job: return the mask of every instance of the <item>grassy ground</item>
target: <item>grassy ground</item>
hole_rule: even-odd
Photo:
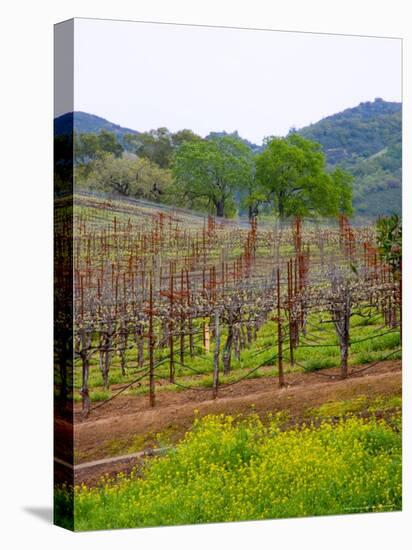
[[[287,342],[284,347],[285,372],[311,371],[340,366],[339,346],[334,328],[327,318],[321,318],[317,315],[311,315],[308,319],[306,337],[302,335],[300,345],[294,352],[296,363],[293,367],[290,363],[289,348]],[[390,359],[399,359],[402,352],[396,351],[400,346],[400,338],[399,331],[384,327],[381,316],[375,316],[370,319],[354,316],[351,322],[351,339],[353,343],[350,350],[349,365],[361,365],[383,360],[390,354]],[[235,381],[260,365],[262,367],[251,373],[250,378],[273,376],[277,374],[276,359],[277,350],[276,339],[277,327],[273,321],[269,321],[261,327],[254,343],[240,353],[240,360],[233,358],[231,374],[225,376],[221,375],[220,380],[222,384]],[[168,383],[169,366],[167,360],[156,369],[157,391],[180,391],[185,388],[212,387],[213,355],[213,343],[209,353],[204,352],[198,337],[195,341],[196,353],[193,357],[186,355],[185,366],[176,364],[176,385]],[[127,384],[139,377],[136,361],[136,349],[133,347],[126,352],[127,362],[127,373],[122,375],[120,367],[120,357],[113,355],[110,373],[110,386],[116,386],[108,391],[102,388],[102,377],[99,369],[97,355],[92,359],[89,385],[91,401],[103,401],[109,398],[119,389],[118,385]],[[125,394],[145,394],[149,390],[147,377],[137,384],[126,390]],[[76,363],[74,400],[80,401],[81,370],[80,363]],[[168,351],[164,350],[157,353],[156,362],[164,360]],[[223,343],[226,336],[223,332]]]

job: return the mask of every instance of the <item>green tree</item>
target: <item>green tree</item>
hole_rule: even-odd
[[[107,192],[114,192],[128,197],[139,198],[163,202],[163,200],[166,196],[171,182],[171,175],[169,170],[164,170],[160,168],[155,164],[147,159],[132,156],[124,158],[117,158],[109,154],[105,154],[93,163],[92,169],[86,181],[86,185]]]
[[[137,134],[126,134],[124,138],[125,147],[129,151],[141,157],[147,158],[163,168],[169,168],[174,150],[180,146],[184,141],[197,141],[202,139],[189,129],[180,130],[176,133],[172,133],[166,128],[159,128],[159,129]]]
[[[122,145],[118,141],[114,133],[104,130],[102,130],[99,134],[85,133],[75,134],[74,150],[75,164],[78,165],[85,166],[97,159],[101,156],[108,153],[120,158],[124,150]]]
[[[166,168],[170,166],[173,150],[171,133],[167,128],[163,127],[139,135],[139,141],[142,147],[138,150],[137,154],[146,158],[157,164],[162,168]]]
[[[90,174],[93,170],[93,166],[96,161],[106,155],[111,155],[119,159],[123,153],[123,146],[117,140],[116,135],[105,130],[101,130],[100,134],[86,133],[74,134],[74,158],[76,185],[83,186]]]
[[[171,138],[172,142],[173,148],[177,148],[178,147],[184,142],[188,142],[199,141],[202,139],[199,135],[195,134],[192,130],[188,129],[182,129],[172,134]]]
[[[284,217],[295,215],[305,216],[316,215],[328,216],[335,215],[341,210],[346,212],[351,204],[351,191],[350,180],[342,170],[332,175],[326,171],[325,157],[318,143],[306,139],[294,133],[285,138],[269,138],[266,142],[266,147],[256,158],[256,173],[257,181],[266,192],[268,199],[271,199],[279,216]]]
[[[353,213],[352,199],[353,181],[354,180],[353,176],[339,167],[337,167],[330,175],[332,180],[333,186],[337,195],[338,205],[338,209],[339,213],[348,215],[352,215]]]
[[[231,214],[234,208],[235,193],[246,187],[253,176],[249,148],[238,140],[230,137],[221,137],[216,139],[204,140],[184,141],[175,153],[172,167],[172,171],[178,190],[191,207],[200,199],[209,209],[213,208],[216,215],[220,217]]]
[[[396,214],[381,218],[377,221],[377,237],[380,255],[382,259],[390,265],[395,275],[399,278],[402,267],[402,223],[400,217]]]

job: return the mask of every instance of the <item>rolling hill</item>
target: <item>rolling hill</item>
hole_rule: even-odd
[[[121,141],[124,136],[128,134],[140,134],[137,131],[132,129],[123,127],[113,123],[101,117],[80,111],[76,111],[72,113],[67,113],[54,119],[54,136],[70,135],[73,130],[78,133],[98,133],[104,130],[114,133],[118,138]]]
[[[322,145],[329,166],[333,167],[339,164],[354,176],[354,206],[358,214],[370,216],[383,215],[401,211],[402,149],[402,107],[400,103],[390,102],[378,98],[371,102],[365,102],[353,108],[347,109],[337,114],[327,117],[316,123],[297,131],[303,136],[318,142]]]
[[[327,117],[313,124],[295,131],[307,138],[320,143],[326,156],[328,165],[331,169],[339,165],[354,176],[354,202],[355,212],[361,216],[374,217],[401,211],[402,153],[402,103],[384,101],[378,97],[372,102],[363,102],[357,106]],[[54,122],[55,136],[70,135],[73,129],[79,133],[98,133],[103,130],[113,132],[124,146],[124,136],[128,134],[138,135],[142,133],[132,129],[123,127],[98,116],[77,111],[57,117]],[[253,152],[258,153],[263,148],[240,137],[237,132],[230,134],[223,132],[210,132],[207,138],[224,135],[229,135],[239,138],[250,147]]]

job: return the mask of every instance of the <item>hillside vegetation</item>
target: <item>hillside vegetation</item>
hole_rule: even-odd
[[[395,212],[399,213],[401,209],[402,123],[401,103],[388,102],[378,98],[373,102],[365,102],[354,108],[347,109],[342,112],[325,118],[318,122],[297,131],[303,136],[321,144],[329,166],[333,167],[339,165],[354,176],[354,206],[358,213],[373,216]]]
[[[298,130],[292,129],[287,139],[296,133],[308,140],[319,143],[325,156],[327,170],[331,172],[338,168],[353,176],[353,205],[355,214],[370,217],[401,212],[402,149],[402,112],[400,103],[390,102],[378,98],[371,102],[366,102],[333,115]],[[119,126],[97,116],[82,112],[66,113],[55,120],[55,135],[58,140],[75,132],[75,161],[82,166],[77,175],[77,184],[83,185],[91,171],[89,164],[101,157],[101,153],[108,153],[116,157],[129,156],[128,169],[133,171],[130,156],[146,162],[136,162],[136,170],[157,174],[155,183],[146,194],[149,198],[165,202],[164,182],[171,181],[170,171],[176,151],[185,143],[192,143],[194,148],[201,142],[229,143],[236,142],[256,158],[264,152],[270,140],[265,140],[264,145],[257,145],[243,138],[236,132],[229,134],[224,131],[210,133],[204,140],[189,129],[183,129],[174,133],[165,128],[161,128],[140,132]],[[266,197],[260,190],[247,185],[247,193],[238,190],[232,195],[227,212],[232,215],[237,210],[244,213],[248,209],[253,212],[259,204],[268,213]],[[198,199],[192,203],[182,205],[203,210],[208,209],[208,201]],[[112,165],[119,177],[119,167],[124,173],[124,167],[118,162]],[[177,196],[174,188],[171,197]],[[161,173],[158,168],[166,172]]]

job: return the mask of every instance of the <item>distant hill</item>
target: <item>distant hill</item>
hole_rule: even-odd
[[[76,111],[72,113],[67,113],[54,119],[54,132],[55,136],[65,135],[69,135],[72,133],[72,129],[78,133],[98,133],[103,130],[104,130],[114,133],[121,141],[125,134],[140,134],[137,131],[132,129],[123,127],[113,123],[101,117],[80,111]]]
[[[307,138],[319,142],[322,146],[330,168],[340,165],[354,176],[354,206],[357,214],[374,217],[401,211],[402,151],[402,103],[384,101],[378,97],[372,102],[365,102],[336,114],[327,117],[313,124],[295,131]],[[57,117],[54,122],[55,135],[70,135],[73,127],[77,133],[99,133],[102,129],[115,133],[120,143],[124,144],[124,135],[129,134],[139,135],[143,133],[110,122],[103,118],[83,112],[78,111]],[[261,151],[262,147],[240,137],[238,132],[229,133],[223,131],[210,133],[206,138],[211,139],[222,136],[232,136],[240,139],[256,153]]]
[[[377,97],[373,102],[365,102],[319,121],[298,131],[302,136],[319,142],[322,146],[330,166],[340,165],[354,176],[354,205],[358,214],[372,216],[383,215],[401,211],[402,149],[402,108],[401,103],[385,101]]]

